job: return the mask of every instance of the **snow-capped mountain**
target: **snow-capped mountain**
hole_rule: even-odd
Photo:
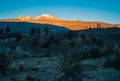
[[[35,17],[27,16],[19,16],[18,19],[23,20],[60,20],[60,19],[54,16],[47,14],[43,14],[40,16]]]
[[[43,19],[52,20],[58,20],[60,19],[56,17],[51,15],[45,14],[41,14],[43,15],[39,16],[39,19]],[[37,16],[36,19],[38,19]]]
[[[88,28],[96,28],[98,23],[99,24],[100,24],[102,28],[115,27],[119,27],[120,29],[120,24],[113,24],[101,22],[90,22],[86,21],[74,20],[64,20],[60,19],[55,16],[54,16],[47,14],[42,14],[42,15],[34,17],[28,16],[19,16],[18,18],[12,19],[6,19],[0,20],[0,22],[29,22],[43,24],[48,24],[60,26],[63,26],[69,29],[74,30],[80,30]]]

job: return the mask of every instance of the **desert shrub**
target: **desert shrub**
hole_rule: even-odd
[[[54,41],[55,46],[56,45],[60,45],[60,40],[56,38]]]
[[[50,42],[49,41],[45,41],[42,45],[41,43],[41,47],[44,48],[48,48],[50,46]]]
[[[4,29],[2,27],[0,30],[0,34],[4,34]]]
[[[38,36],[40,33],[41,32],[39,28],[38,28],[36,32]]]
[[[22,37],[22,35],[18,32],[17,31],[15,38],[16,36],[16,41],[21,41]]]
[[[81,74],[81,70],[80,66],[75,66],[77,65],[73,66],[74,67],[68,70],[67,69],[63,76],[58,79],[57,81],[82,81],[82,78],[80,72]]]
[[[86,37],[86,39],[82,42],[82,46],[80,47],[80,51],[79,51],[81,59],[95,58],[98,58],[102,56],[106,56],[111,53],[112,53],[112,48],[102,39],[97,37],[91,36],[90,37]],[[86,47],[84,46],[89,46],[85,48],[85,50],[84,52],[82,48]]]
[[[90,56],[89,54],[88,58],[97,58],[101,57],[100,49],[92,48],[90,52]]]
[[[25,68],[25,63],[23,62],[19,64],[19,70],[24,70]]]
[[[21,45],[20,45],[23,51],[24,49],[24,51],[29,50],[27,49],[31,47],[27,46],[31,44],[29,44],[29,40],[27,36],[26,38],[21,41]],[[28,39],[28,40],[27,41],[27,39]]]
[[[47,35],[49,33],[49,29],[50,28],[46,27],[44,29],[45,34]]]
[[[74,41],[70,41],[69,43],[70,47],[74,47],[75,46],[75,42]]]
[[[8,34],[11,30],[9,25],[8,25],[5,30],[6,33]]]
[[[106,68],[112,68],[119,69],[120,71],[120,60],[118,59],[114,59],[116,60],[107,60],[104,64],[103,66]]]
[[[62,61],[61,65],[62,63],[61,70],[63,73],[64,73],[62,77],[61,77],[56,81],[82,81],[82,79],[80,75],[81,75],[82,70],[81,69],[81,65],[80,65],[78,60],[75,60],[76,57],[72,57],[69,55],[65,55],[67,56],[63,57]]]
[[[33,36],[34,36],[36,32],[36,28],[34,26],[30,31],[30,35]]]
[[[39,46],[39,43],[38,38],[32,38],[30,42],[30,49],[33,49]]]
[[[11,70],[11,72],[13,75],[16,71],[16,67],[13,63],[10,68]]]
[[[103,63],[103,67],[108,68],[114,68],[120,70],[120,53],[119,55],[120,52],[117,54],[114,53],[113,55],[109,55],[113,58],[108,58],[104,64]]]
[[[31,52],[31,53],[35,53],[36,54],[36,53],[39,53],[41,49],[41,44],[42,43],[40,37],[36,35],[36,36],[30,38],[30,37],[27,37],[22,40],[20,46],[21,44],[22,50]],[[35,52],[37,52],[35,53]]]
[[[78,62],[80,61],[78,52],[77,51],[75,47],[74,46],[75,49],[71,49],[70,53],[68,50],[66,53],[67,54],[64,54],[61,60],[61,68],[60,68],[63,73],[64,73],[62,77],[61,77],[56,81],[82,81],[81,75],[82,69],[81,68],[81,64]]]
[[[50,35],[48,40],[51,44],[52,43],[56,45],[59,45],[60,43],[59,39],[54,36],[55,35]]]
[[[5,38],[4,29],[2,27],[0,30],[0,39],[4,39]]]
[[[54,42],[55,38],[53,35],[50,35],[48,40],[51,42]]]
[[[17,77],[15,76],[14,76],[10,78],[11,80],[12,81],[18,81]]]
[[[91,46],[100,48],[104,46],[105,42],[104,40],[99,37],[95,36],[86,36],[85,42],[88,44],[92,45]]]
[[[68,33],[68,39],[71,39],[76,36],[76,35],[75,31],[69,30]]]
[[[36,81],[36,78],[33,77],[29,75],[27,75],[25,80],[28,81]]]
[[[102,55],[107,56],[113,53],[114,53],[114,51],[112,47],[110,45],[106,44],[106,46],[103,51],[102,54]]]
[[[71,57],[76,57],[76,60],[82,60],[94,58],[98,58],[102,56],[99,48],[92,47],[89,45],[85,45],[81,46],[80,47],[78,46],[74,48],[74,54],[72,54],[73,56]]]
[[[81,41],[84,41],[86,39],[86,35],[87,34],[83,33],[79,36],[81,37]]]
[[[5,75],[6,70],[7,72],[8,67],[11,62],[11,59],[10,55],[6,54],[4,53],[6,52],[0,52],[0,70],[2,75]]]
[[[96,27],[97,28],[101,28],[101,24],[97,24]]]

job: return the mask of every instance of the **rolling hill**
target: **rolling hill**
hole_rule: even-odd
[[[27,22],[0,22],[0,28],[4,28],[4,29],[9,25],[12,30],[12,32],[18,32],[16,31],[24,32],[28,32],[34,27],[39,28],[42,32],[46,26],[47,27],[51,30],[49,31],[63,32],[68,31],[68,29],[62,26],[59,26],[47,24],[42,24]]]
[[[74,30],[79,30],[89,28],[96,28],[97,26],[97,24],[101,24],[102,29],[103,28],[114,27],[120,27],[120,24],[111,24],[103,22],[92,22],[76,20],[77,21],[71,20],[63,20],[54,16],[46,14],[41,14],[43,15],[35,17],[27,16],[19,16],[18,18],[12,19],[8,19],[0,20],[0,22],[29,22],[41,24],[50,24],[59,26],[63,26],[69,29]]]

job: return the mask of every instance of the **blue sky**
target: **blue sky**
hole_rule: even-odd
[[[120,0],[0,0],[0,19],[12,18],[16,18],[20,15],[31,16],[39,16],[44,13],[53,15],[58,17],[62,19],[71,20],[76,20],[93,21],[101,21],[111,23],[116,23],[120,24],[120,4]]]

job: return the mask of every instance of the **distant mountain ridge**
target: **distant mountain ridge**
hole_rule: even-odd
[[[74,30],[80,30],[88,28],[96,28],[97,26],[97,24],[101,24],[101,27],[104,28],[112,27],[116,27],[120,28],[120,24],[112,24],[101,22],[92,22],[88,21],[90,22],[77,20],[76,21],[74,20],[64,20],[60,19],[55,16],[50,15],[46,14],[41,14],[43,15],[35,17],[27,16],[19,16],[19,17],[14,19],[10,19],[0,20],[0,22],[29,22],[43,24],[48,24],[60,26],[63,26],[69,29]]]
[[[18,19],[21,20],[29,20],[27,21],[32,20],[60,20],[60,19],[54,16],[46,14],[41,14],[43,15],[35,17],[27,16],[19,16]]]

